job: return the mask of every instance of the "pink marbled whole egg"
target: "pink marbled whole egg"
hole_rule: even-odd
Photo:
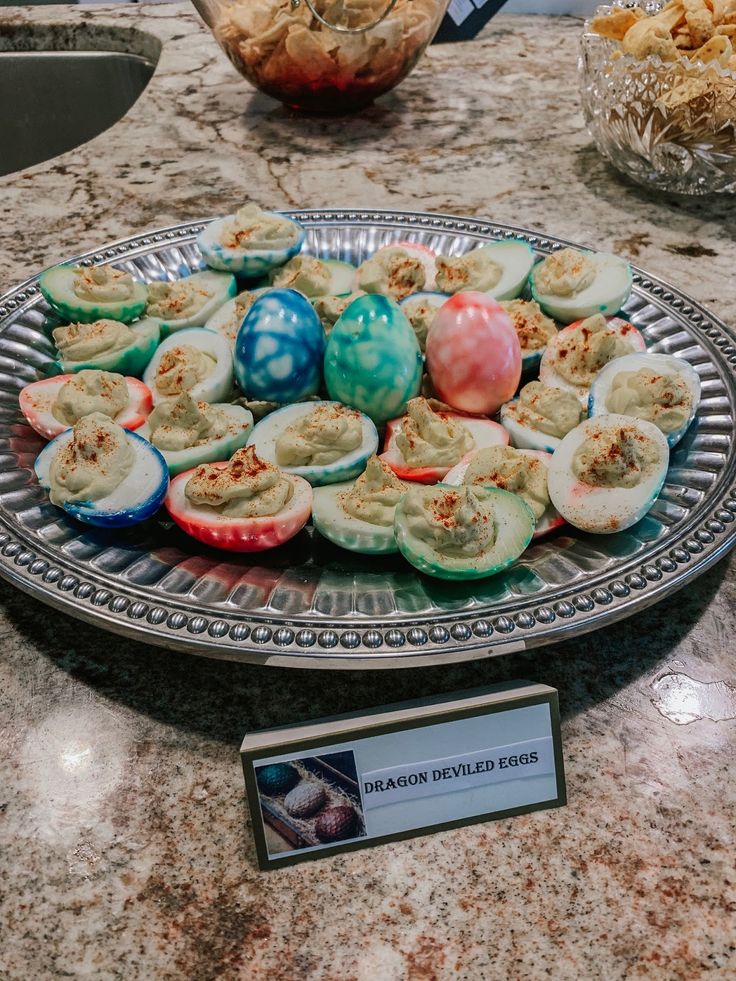
[[[512,398],[518,386],[521,375],[522,359],[519,340],[510,318],[496,300],[481,292],[464,292],[450,297],[439,309],[432,323],[426,342],[426,362],[435,390],[443,401],[461,411],[478,414],[494,414],[504,402]]]

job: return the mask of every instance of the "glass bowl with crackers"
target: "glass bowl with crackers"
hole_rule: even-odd
[[[670,0],[666,2],[636,1],[599,7],[593,17],[586,22],[580,48],[580,73],[583,110],[587,126],[600,152],[620,171],[644,186],[670,192],[693,195],[736,192],[736,0]]]
[[[449,0],[193,0],[196,7],[234,67],[257,88],[293,108],[320,113],[343,113],[359,109],[394,87],[410,73],[433,38],[449,4]]]

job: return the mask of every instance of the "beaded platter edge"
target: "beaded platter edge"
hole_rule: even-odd
[[[10,515],[0,513],[0,575],[28,594],[64,612],[136,640],[214,657],[270,664],[328,668],[399,667],[475,659],[553,643],[622,619],[670,594],[706,570],[736,543],[736,456],[731,452],[705,507],[695,508],[683,529],[648,548],[644,561],[623,562],[619,571],[591,589],[575,583],[562,598],[548,604],[533,595],[509,605],[444,613],[398,624],[352,620],[308,624],[282,615],[205,615],[166,596],[164,602],[152,603],[131,588],[109,588],[95,576],[82,577],[60,549],[33,546]],[[574,243],[485,219],[402,212],[346,209],[291,211],[287,213],[311,228],[349,225],[466,236],[481,240],[521,238],[542,254]],[[726,385],[731,416],[736,408],[736,340],[725,325],[687,295],[634,267],[634,293],[665,315],[672,315],[693,337],[707,342]],[[128,238],[73,258],[83,264],[121,261],[178,243],[192,243],[208,218]],[[0,355],[3,333],[23,311],[42,304],[36,276],[0,297]]]

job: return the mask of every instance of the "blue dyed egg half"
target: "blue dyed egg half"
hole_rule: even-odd
[[[330,398],[359,409],[379,425],[404,413],[407,401],[419,394],[422,377],[422,355],[411,324],[396,303],[382,295],[370,294],[358,298],[349,305],[335,324],[328,339],[324,365],[325,381]]]
[[[251,398],[284,403],[292,402],[319,392],[322,376],[322,365],[325,348],[325,333],[319,318],[309,301],[300,293],[291,289],[271,289],[255,301],[244,318],[237,334],[234,351],[234,370],[237,381],[244,393]]]

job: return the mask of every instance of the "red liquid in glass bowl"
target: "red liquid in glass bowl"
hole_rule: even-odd
[[[238,71],[257,88],[294,108],[323,113],[345,113],[365,106],[400,82],[414,67],[437,31],[450,0],[398,0],[392,10],[381,19],[389,0],[376,0],[352,12],[349,0],[312,0],[312,6],[323,16],[336,16],[340,11],[342,19],[333,23],[352,28],[375,24],[362,33],[345,33],[326,26],[317,19],[304,1],[295,9],[288,0],[194,0],[218,42]]]

